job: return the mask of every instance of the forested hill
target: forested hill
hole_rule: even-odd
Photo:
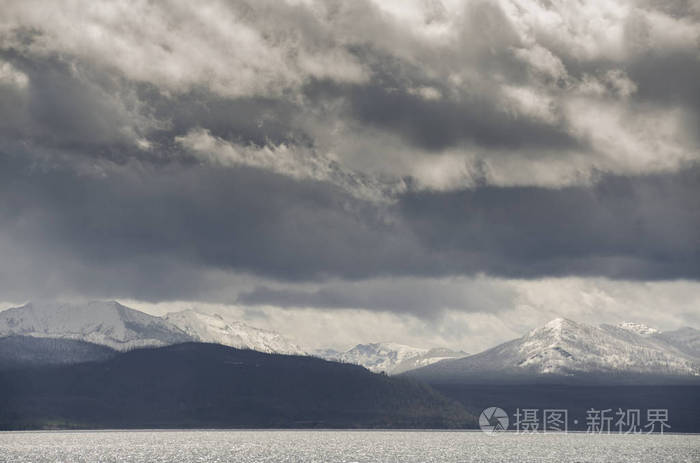
[[[0,427],[6,429],[53,428],[265,427],[461,428],[474,426],[474,419],[462,407],[423,384],[410,380],[375,374],[359,366],[337,363],[309,357],[269,354],[212,344],[186,343],[166,347],[141,349],[119,354],[107,360],[70,365],[33,367],[0,372]]]

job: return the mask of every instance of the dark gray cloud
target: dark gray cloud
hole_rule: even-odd
[[[351,282],[394,277],[427,278],[484,274],[512,278],[577,275],[636,280],[700,279],[698,130],[700,112],[699,15],[692,2],[604,1],[595,9],[581,8],[580,2],[540,3],[512,1],[516,5],[469,0],[458,6],[407,2],[398,12],[389,4],[371,2],[290,4],[275,2],[214,2],[208,10],[183,1],[119,11],[103,5],[87,16],[79,6],[50,8],[50,23],[24,2],[10,2],[0,21],[0,246],[6,257],[0,264],[0,290],[9,294],[73,292],[101,297],[134,297],[142,299],[236,298],[238,292],[223,290],[238,273],[270,282],[238,294],[239,301],[256,304],[365,307],[419,313],[427,306],[455,308],[463,293],[406,289],[399,298],[388,286],[358,288]],[[313,286],[302,289],[276,286],[273,281]]]
[[[700,110],[700,83],[698,77],[700,73],[700,59],[697,54],[697,47],[694,49],[671,52],[667,51],[639,56],[628,65],[628,75],[638,84],[638,97],[643,101],[649,101],[667,106],[685,108],[694,116],[691,122],[697,127]],[[669,72],[672,68],[673,72]]]
[[[591,275],[635,279],[698,278],[700,249],[700,242],[695,231],[700,224],[700,213],[694,205],[694,198],[700,187],[700,169],[693,167],[676,174],[652,175],[637,177],[603,176],[593,187],[572,187],[553,190],[533,187],[496,188],[488,186],[467,191],[444,193],[418,193],[406,195],[399,203],[401,214],[422,243],[434,251],[452,255],[453,264],[464,271],[481,270],[494,274],[515,277],[528,277],[548,275]]]
[[[398,87],[396,81],[382,84],[380,80],[372,85],[335,86],[326,82],[310,85],[305,89],[307,96],[314,100],[341,99],[347,102],[347,115],[367,126],[389,131],[422,149],[437,151],[470,142],[487,148],[560,149],[577,149],[581,142],[570,135],[563,125],[553,125],[533,119],[523,119],[500,108],[494,106],[493,95],[476,95],[455,99],[449,98],[432,101],[411,93],[405,88]],[[432,86],[436,91],[440,86]]]
[[[259,285],[250,290],[241,291],[236,299],[236,303],[246,305],[271,305],[281,307],[354,308],[359,308],[417,315],[423,318],[438,317],[447,311],[480,312],[497,313],[511,308],[518,292],[514,288],[496,284],[486,279],[425,279],[408,277],[399,279],[375,279],[356,282],[331,282],[318,289],[306,290],[295,288],[274,288]]]
[[[9,50],[0,57],[26,76],[31,84],[29,88],[3,88],[0,109],[5,116],[0,123],[0,134],[10,142],[25,141],[37,147],[59,150],[68,155],[84,156],[122,163],[134,159],[156,162],[181,161],[186,155],[173,139],[194,128],[208,129],[213,135],[244,145],[258,145],[288,143],[308,145],[312,142],[295,120],[300,108],[287,100],[259,97],[220,97],[205,89],[196,89],[182,94],[164,95],[153,85],[133,82],[83,62],[73,62],[57,57],[42,59],[30,58]],[[147,143],[148,148],[138,146],[139,141]]]
[[[110,166],[92,174],[75,173],[71,168],[45,168],[21,155],[3,154],[0,210],[5,239],[24,244],[30,267],[42,267],[43,252],[65,256],[91,267],[122,270],[130,275],[128,281],[152,281],[149,269],[140,267],[142,261],[163,262],[158,271],[169,273],[168,266],[175,266],[246,271],[270,277],[297,280],[337,274],[353,278],[406,265],[420,250],[410,251],[411,241],[396,226],[383,223],[381,212],[375,205],[355,199],[332,185],[316,182],[301,182],[257,169],[180,165],[163,166],[139,165]]]
[[[433,276],[486,274],[498,276],[532,278],[546,276],[583,275],[633,279],[700,278],[700,218],[695,199],[700,188],[700,168],[694,167],[680,173],[635,177],[604,177],[592,187],[572,187],[563,189],[482,187],[470,190],[441,193],[415,192],[403,194],[395,205],[379,205],[355,198],[329,183],[296,180],[252,168],[226,168],[183,164],[160,166],[130,164],[104,167],[96,174],[76,173],[74,169],[56,166],[47,169],[23,155],[2,154],[0,215],[3,242],[23,250],[15,264],[28,291],[33,285],[33,272],[60,275],[65,285],[75,291],[94,284],[98,274],[106,280],[97,285],[119,297],[182,298],[187,290],[199,295],[209,288],[207,281],[198,279],[196,271],[214,270],[242,272],[285,281],[324,281],[328,278],[359,279],[386,276]],[[341,305],[350,300],[348,293],[321,292],[314,294],[283,294],[292,301]],[[83,271],[70,275],[71,265],[94,271],[96,275],[86,280]],[[243,296],[260,302],[264,291]],[[267,293],[271,301],[280,301],[280,293]],[[4,272],[12,272],[12,263],[3,262]],[[6,282],[16,286],[17,277]],[[381,291],[373,296],[382,301]]]
[[[79,72],[71,68],[70,64],[57,58],[31,59],[10,50],[0,54],[7,68],[11,66],[26,77],[29,83],[24,87],[4,85],[0,94],[0,109],[3,115],[0,130],[4,139],[28,141],[36,145],[62,148],[78,154],[91,150],[98,155],[110,151],[114,152],[127,146],[129,135],[133,136],[140,118],[133,110],[137,100],[129,100],[129,95],[120,94],[119,79],[110,78],[105,73],[93,73],[86,67]]]

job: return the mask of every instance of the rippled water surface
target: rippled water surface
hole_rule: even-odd
[[[0,432],[0,461],[19,462],[254,462],[552,462],[700,462],[700,435],[624,435],[550,434],[528,435],[505,433],[490,435],[477,432],[383,431],[108,431],[86,432]]]

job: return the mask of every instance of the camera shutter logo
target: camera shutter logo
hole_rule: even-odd
[[[498,407],[490,407],[483,410],[479,418],[479,425],[482,431],[489,433],[493,433],[499,431],[504,431],[508,429],[509,423],[509,419],[507,413],[502,409]]]

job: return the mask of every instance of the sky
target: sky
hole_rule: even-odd
[[[3,308],[30,300],[116,299],[155,314],[191,307],[229,312],[257,326],[276,329],[304,346],[343,348],[359,342],[392,341],[427,347],[445,346],[477,352],[560,316],[591,323],[637,321],[665,329],[700,325],[700,3],[690,0],[358,0],[353,2],[301,0],[126,2],[9,0],[0,11],[0,297]]]

